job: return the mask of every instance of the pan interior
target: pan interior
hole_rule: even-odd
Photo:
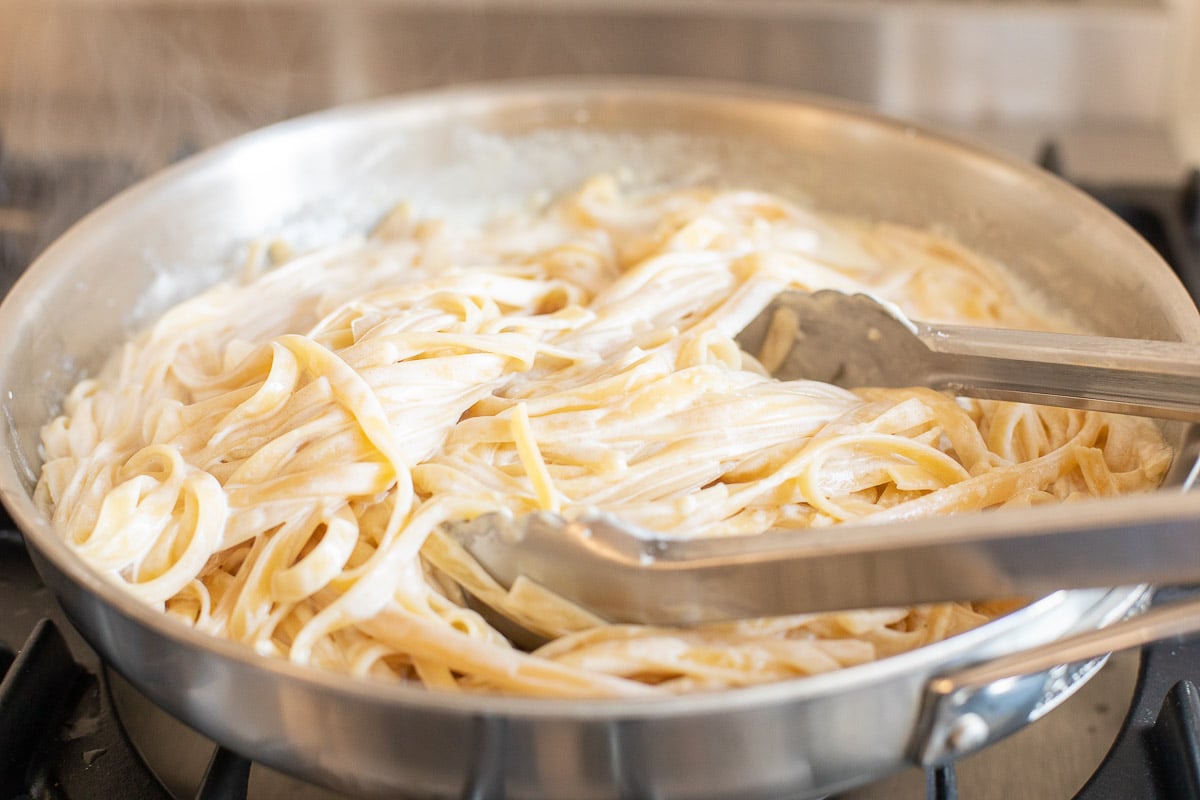
[[[81,627],[121,656],[121,627],[129,622],[167,640],[195,645],[198,637],[169,625],[90,573],[57,539],[29,500],[38,467],[38,433],[74,382],[95,371],[117,344],[169,306],[231,273],[251,240],[286,238],[298,251],[333,243],[369,228],[399,201],[408,202],[418,215],[471,223],[545,200],[600,172],[614,173],[635,190],[703,185],[746,186],[773,191],[819,210],[936,229],[1009,268],[1035,300],[1101,334],[1200,341],[1200,319],[1182,287],[1151,249],[1111,215],[1060,182],[1024,166],[918,130],[831,105],[746,91],[655,82],[530,83],[453,91],[338,110],[269,128],[198,156],[131,190],[87,218],[41,256],[0,307],[0,368],[9,458],[0,460],[0,492],[31,545],[66,581],[50,580]],[[916,666],[923,671],[977,652],[996,652],[1013,646],[996,640],[1019,625],[1006,619],[890,664],[814,682],[812,693],[839,691]],[[1081,622],[1092,626],[1129,606],[1137,592],[1081,593],[1017,613],[1024,625],[1065,607],[1071,614],[1038,634],[1049,638]],[[196,701],[159,685],[154,698],[227,741],[239,736]],[[1181,483],[1197,449],[1189,428],[1174,424],[1165,430],[1180,452],[1170,481]],[[212,674],[251,669],[256,660],[221,645]],[[768,689],[753,695],[762,707],[809,690]],[[499,699],[488,708],[534,715],[534,704]],[[283,665],[271,677],[299,684],[296,672]],[[335,695],[334,682],[320,679],[318,695]],[[726,701],[709,699],[692,707],[714,710]]]

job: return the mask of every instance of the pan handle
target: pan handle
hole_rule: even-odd
[[[912,750],[913,759],[922,766],[937,765],[966,756],[1010,734],[1046,713],[1050,707],[1040,703],[1046,688],[1045,672],[1065,672],[1071,664],[1079,674],[1096,670],[1109,653],[1173,638],[1183,638],[1200,632],[1200,598],[1163,605],[1105,627],[1081,633],[934,677],[927,685]]]

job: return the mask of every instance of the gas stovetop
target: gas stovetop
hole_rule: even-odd
[[[0,514],[0,685],[0,800],[45,798],[119,800],[330,798],[337,796],[283,776],[213,744],[156,708],[102,663],[74,630],[36,574],[12,521]],[[1038,800],[1200,797],[1200,641],[1159,643],[1136,654],[1120,654],[1063,706],[1013,737],[957,765],[896,776],[846,795],[846,800],[925,797],[931,800],[997,800],[1017,797]],[[130,165],[106,160],[77,160],[49,165],[6,162],[0,150],[0,293],[5,293],[36,253],[78,217],[138,177]],[[1194,172],[1176,185],[1083,185],[1138,230],[1173,265],[1193,297],[1200,297],[1200,173]],[[1047,146],[1040,161],[1054,171],[1060,162],[1056,147]]]

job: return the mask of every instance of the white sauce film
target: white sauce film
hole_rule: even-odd
[[[925,320],[1030,328],[1051,325],[1021,302],[999,270],[942,237],[900,226],[829,219],[757,191],[685,189],[630,196],[602,176],[542,209],[459,230],[397,210],[369,236],[294,257],[282,247],[253,248],[245,275],[177,306],[123,348],[98,378],[78,384],[42,437],[46,457],[35,496],[67,543],[92,566],[134,596],[197,629],[248,644],[264,655],[383,680],[417,681],[432,688],[556,696],[597,696],[714,690],[818,673],[906,651],[981,624],[1018,603],[958,604],[762,619],[678,629],[605,624],[527,580],[502,588],[439,528],[441,523],[496,510],[606,510],[670,537],[741,536],[776,528],[803,531],[868,517],[883,521],[1153,489],[1169,467],[1171,450],[1147,421],[1079,411],[955,399],[922,388],[846,390],[810,381],[777,382],[732,339],[782,289],[869,290]],[[464,602],[463,588],[551,640],[532,654],[516,649]]]

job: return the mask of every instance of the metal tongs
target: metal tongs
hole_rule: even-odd
[[[521,574],[610,621],[673,625],[808,612],[1035,595],[1065,588],[1200,582],[1200,493],[1158,493],[1093,502],[976,514],[966,526],[962,518],[923,519],[880,525],[861,524],[794,533],[768,532],[759,536],[694,540],[668,540],[602,513],[571,520],[543,513],[514,517],[495,513],[449,526],[449,532],[502,584],[509,585]],[[899,311],[863,295],[824,291],[813,294],[785,292],[737,338],[747,352],[754,353],[784,330],[792,335],[792,348],[774,356],[778,378],[813,378],[845,386],[930,386],[962,395],[1200,421],[1200,348],[1186,344],[935,325],[907,320]]]

